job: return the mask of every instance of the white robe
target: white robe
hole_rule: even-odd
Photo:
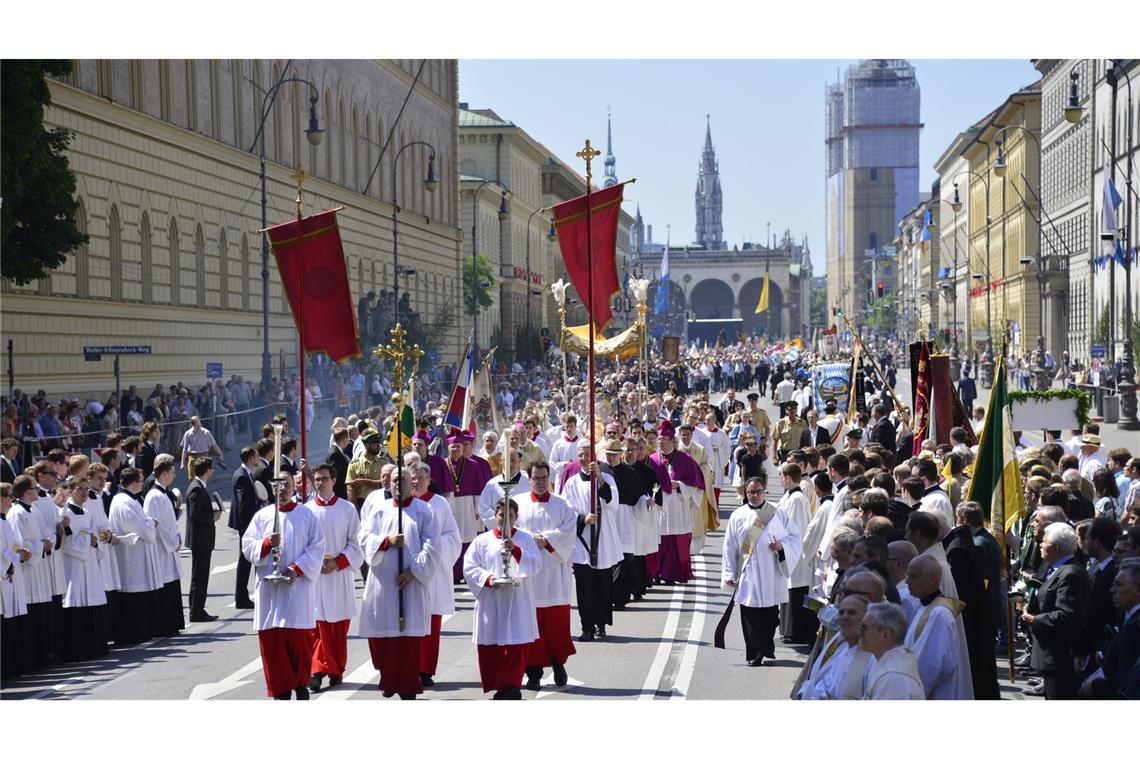
[[[611,475],[599,472],[598,477],[598,502],[597,506],[599,514],[598,533],[597,564],[590,566],[596,569],[612,568],[623,560],[623,556],[620,535],[618,531],[617,514],[619,508],[617,487]],[[582,479],[581,474],[576,474],[566,482],[562,495],[569,505],[583,518],[590,514],[590,481]],[[572,547],[571,562],[575,564],[590,564],[589,548],[591,531],[591,527],[586,525]],[[603,482],[610,486],[610,499],[603,500],[600,491]]]
[[[703,445],[709,457],[709,462],[713,475],[713,487],[718,488],[723,488],[725,483],[725,471],[730,460],[731,444],[729,437],[723,428],[718,428],[714,431],[710,431],[705,425],[698,426],[698,431],[703,432],[709,445]]]
[[[801,490],[785,492],[778,503],[778,509],[786,513],[796,525],[799,536],[805,536],[811,520],[810,511],[806,497]],[[808,556],[805,551],[792,568],[791,574],[788,582],[789,588],[811,587],[814,577],[814,553]],[[803,547],[801,542],[801,552]]]
[[[141,503],[130,492],[122,491],[113,496],[109,518],[111,531],[121,537],[119,544],[112,547],[118,567],[122,591],[126,593],[139,593],[157,590],[164,585],[159,562],[156,529],[151,518],[147,516]]]
[[[916,632],[923,619],[926,608],[919,612],[911,622],[903,645],[915,653],[920,675],[927,698],[935,700],[973,700],[972,681],[964,628],[960,615],[956,615],[944,606],[932,604],[920,637]]]
[[[105,591],[118,591],[121,586],[117,562],[114,557],[113,546],[110,542],[100,542],[96,551],[103,580],[103,587]],[[104,511],[103,503],[98,493],[92,491],[84,505],[84,510],[92,515],[96,533],[105,530],[110,532],[110,524],[107,516]]]
[[[519,508],[516,527],[532,536],[542,536],[550,546],[540,550],[541,560],[539,568],[532,573],[528,579],[536,608],[567,605],[571,604],[572,576],[571,557],[576,540],[577,511],[562,497],[551,492],[546,503],[533,499],[530,491],[511,496]]]
[[[519,558],[510,557],[509,576],[522,579],[518,585],[485,586],[489,576],[503,576],[502,541],[493,529],[479,536],[468,549],[464,557],[464,576],[476,600],[473,624],[472,641],[478,645],[508,645],[527,644],[538,639],[538,628],[531,579],[542,568],[540,550],[529,533],[523,530],[514,531],[512,539],[519,552]]]
[[[477,501],[477,508],[485,526],[495,526],[495,504],[504,497],[505,493],[503,486],[505,479],[501,473],[487,482]],[[521,472],[518,483],[511,485],[511,494],[530,492],[530,482],[525,472]]]
[[[65,533],[60,551],[63,559],[64,581],[63,607],[67,608],[103,605],[107,603],[97,551],[91,544],[91,538],[99,538],[93,515],[79,507],[81,514],[75,514],[69,504],[59,509],[61,518],[66,515],[69,521],[70,536]]]
[[[57,537],[56,528],[59,522],[59,508],[50,496],[40,496],[32,503],[33,511],[40,520],[44,536],[51,539],[54,543]],[[60,553],[54,544],[47,559],[46,565],[51,584],[52,596],[59,596],[63,594],[64,583],[61,551]]]
[[[438,564],[438,536],[431,506],[419,499],[413,498],[402,511],[402,533],[405,539],[403,551],[403,570],[413,572],[414,580],[403,588],[405,628],[402,632],[399,627],[399,600],[401,592],[397,585],[399,550],[395,548],[380,548],[388,537],[401,532],[398,526],[399,512],[393,500],[388,500],[370,513],[368,520],[361,523],[359,538],[364,555],[370,566],[360,613],[359,635],[366,638],[411,637],[427,636],[430,632],[430,583]]]
[[[877,659],[872,667],[867,687],[864,693],[864,700],[924,700],[925,696],[915,657],[911,651],[902,646],[898,646],[885,653],[882,658]]]
[[[906,616],[909,625],[913,620],[918,611],[922,609],[921,602],[912,596],[904,579],[898,583],[896,587],[900,597],[900,604]]]
[[[868,654],[865,659],[858,656],[860,652],[858,645],[851,647],[844,641],[839,647],[837,651],[821,669],[820,675],[813,680],[810,693],[804,699],[821,700],[840,700],[844,698],[844,689],[853,667],[861,667],[862,693],[866,693],[868,683],[875,659]]]
[[[802,552],[801,539],[796,524],[786,513],[778,509],[759,537],[742,575],[742,552],[746,537],[758,513],[746,504],[735,510],[730,517],[725,533],[722,558],[722,582],[726,588],[729,580],[737,582],[736,599],[740,605],[759,608],[775,606],[788,601],[788,580],[791,568],[798,562]],[[778,541],[783,545],[784,561],[780,561],[778,553],[768,547],[772,541]]]
[[[918,556],[926,555],[934,557],[938,562],[942,570],[940,588],[940,594],[957,600],[959,598],[952,572],[945,554],[945,550],[940,541],[935,542]]]
[[[28,605],[50,602],[53,590],[50,566],[50,558],[44,556],[43,538],[47,538],[44,533],[42,521],[34,511],[29,511],[20,503],[14,503],[7,516],[8,522],[14,530],[21,546],[31,552],[31,559],[23,566]],[[54,542],[54,532],[49,538]]]
[[[949,497],[945,491],[940,488],[935,488],[923,495],[920,502],[919,511],[929,512],[939,517],[945,529],[953,529],[956,522],[954,510]]]
[[[290,582],[271,582],[263,579],[275,569],[273,550],[264,551],[266,540],[274,531],[274,506],[264,507],[256,513],[241,539],[241,548],[245,557],[254,567],[257,579],[254,620],[254,628],[258,631],[276,628],[307,629],[315,628],[315,590],[324,556],[324,535],[319,520],[310,510],[298,505],[287,511],[281,511],[278,516],[278,529],[281,553],[280,566],[283,572],[294,564],[301,570],[301,575]]]
[[[356,615],[355,579],[364,558],[358,539],[360,521],[353,503],[333,495],[331,503],[319,506],[315,497],[304,504],[316,517],[321,527],[324,539],[324,553],[322,558],[336,559],[343,554],[347,563],[344,568],[330,573],[321,573],[316,577],[314,614],[317,621],[334,622],[348,620]]]
[[[466,544],[472,542],[478,533],[480,518],[476,496],[457,496],[453,493],[447,493],[446,498],[451,507],[453,515],[461,537],[461,542]]]
[[[435,524],[435,531],[438,536],[438,547],[436,567],[431,576],[430,591],[430,614],[435,615],[450,615],[456,611],[454,598],[453,567],[460,555],[462,548],[459,531],[449,504],[445,498],[437,494],[428,493],[421,497],[430,506]]]
[[[813,598],[826,600],[827,596],[823,589],[829,563],[822,560],[819,555],[822,549],[821,544],[830,523],[835,504],[834,498],[822,503],[820,508],[814,513],[802,538],[802,549],[805,560],[811,562],[811,580],[809,594]]]
[[[162,583],[164,584],[181,579],[179,555],[181,540],[173,503],[169,496],[156,486],[147,492],[144,503],[144,510],[147,516],[158,521],[156,528],[158,558]]]
[[[582,440],[580,435],[576,435],[573,440],[567,440],[564,435],[560,435],[557,439],[552,442],[549,449],[548,460],[552,467],[559,466],[559,473],[567,462],[574,460],[577,456],[577,448],[580,441]]]
[[[20,550],[25,548],[15,530],[7,519],[0,520],[0,617],[8,619],[25,615],[27,611],[28,593],[27,585],[19,555]],[[10,566],[12,570],[12,578],[8,579],[6,575]]]

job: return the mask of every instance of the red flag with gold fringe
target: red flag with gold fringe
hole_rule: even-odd
[[[612,318],[611,298],[620,291],[616,257],[616,241],[624,184],[620,183],[611,187],[589,193],[591,246],[587,234],[587,196],[583,195],[557,205],[552,208],[560,248],[569,277],[596,327],[599,335]],[[589,282],[588,249],[593,253],[593,303],[589,303]]]
[[[357,326],[345,261],[335,210],[330,210],[269,228],[268,234],[283,285],[306,353],[324,351],[334,361],[339,363],[360,355]]]

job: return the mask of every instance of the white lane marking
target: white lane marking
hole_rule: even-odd
[[[45,698],[56,692],[61,691],[70,684],[85,680],[86,675],[79,675],[64,680],[38,693],[31,697],[32,700],[37,700]]]
[[[687,643],[685,647],[670,699],[685,699],[690,681],[693,674],[699,649],[701,645],[705,615],[704,607],[707,602],[707,583],[701,582],[696,585],[696,594]],[[703,581],[709,564],[705,555],[697,555],[694,564],[698,565],[695,575]]]
[[[217,567],[212,569],[210,574],[211,576],[228,572],[235,569],[238,563],[235,561],[233,563]]]
[[[256,672],[262,670],[262,661],[260,655],[257,658],[248,663],[237,671],[217,682],[196,685],[189,696],[189,700],[207,700],[225,693],[244,685],[244,681]]]
[[[668,614],[657,653],[638,697],[639,700],[653,700],[658,690],[662,674],[669,658],[679,624],[681,608],[686,585],[676,584],[673,588],[673,593]]]
[[[547,671],[541,679],[542,689],[533,697],[536,699],[541,699],[552,694],[567,690],[574,687],[585,685],[584,682],[568,676],[566,686],[557,686],[554,682],[553,671]]]

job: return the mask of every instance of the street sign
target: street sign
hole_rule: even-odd
[[[1095,359],[1106,359],[1106,346],[1103,344],[1091,344],[1091,357]]]
[[[971,333],[972,340],[980,341],[984,341],[988,336],[987,331],[983,330],[976,330]]]
[[[152,354],[151,346],[84,346],[83,351],[84,355],[123,354]]]
[[[223,375],[223,363],[208,363],[206,365],[206,375],[207,379],[220,379]]]
[[[438,361],[438,352],[434,351],[430,351],[426,354],[429,361],[434,362]]]

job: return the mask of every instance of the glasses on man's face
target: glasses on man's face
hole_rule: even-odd
[[[761,496],[766,492],[762,490],[747,490],[746,493],[749,496]]]

